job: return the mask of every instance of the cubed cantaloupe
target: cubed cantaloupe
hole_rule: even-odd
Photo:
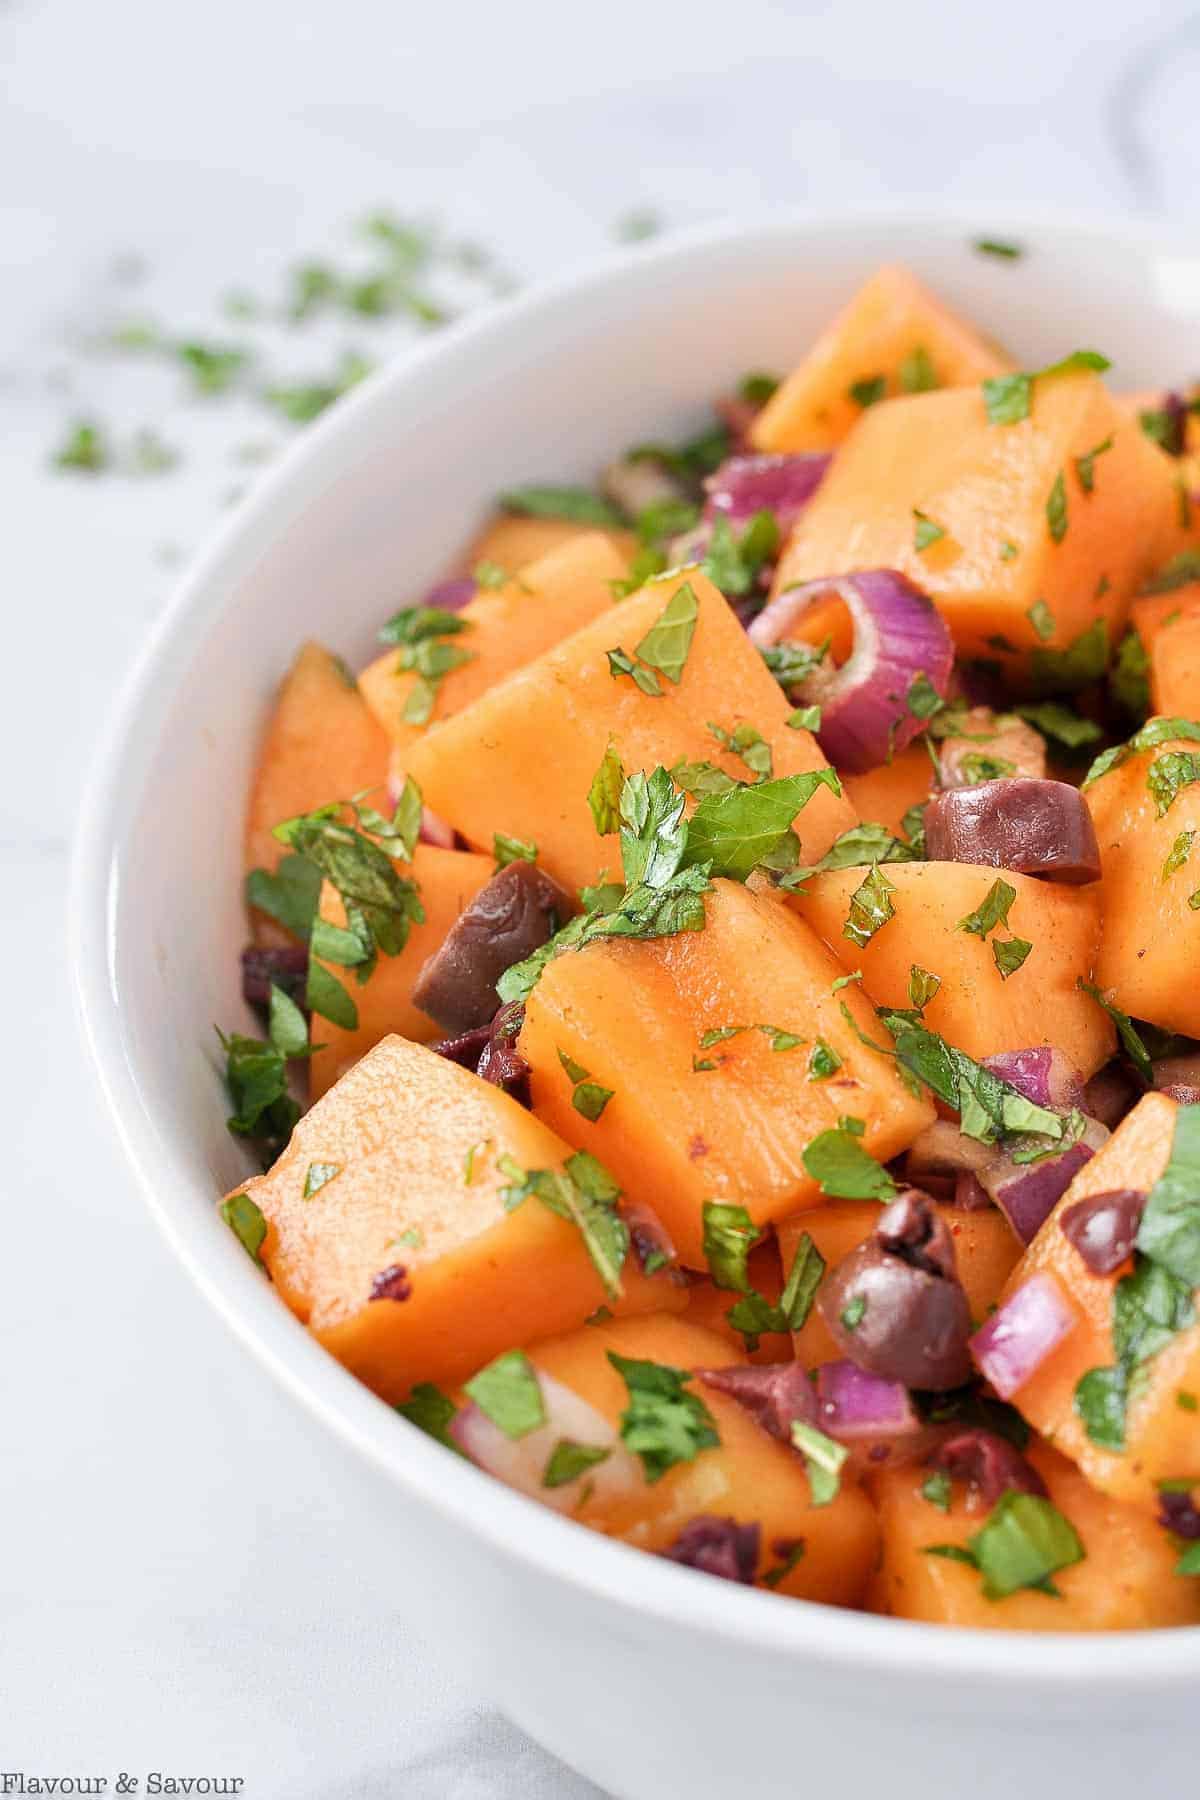
[[[1187,757],[1200,755],[1200,744],[1174,739],[1134,755],[1093,782],[1086,790],[1101,852],[1105,914],[1103,935],[1096,966],[1096,983],[1132,1016],[1190,1036],[1200,1036],[1200,982],[1188,977],[1200,953],[1200,897],[1200,851],[1200,819],[1200,781],[1182,785],[1163,813],[1148,783],[1158,760],[1177,751]],[[1171,871],[1166,864],[1183,855]]]
[[[284,820],[383,784],[387,770],[389,742],[365,702],[362,692],[341,659],[314,642],[304,644],[282,682],[261,748],[248,803],[245,833],[245,869],[274,869],[285,848],[272,836],[273,828]]]
[[[1100,946],[1101,902],[1099,886],[1072,888],[1017,873],[958,863],[912,862],[885,865],[879,872],[891,885],[892,914],[863,946],[843,935],[853,896],[869,871],[860,868],[820,873],[805,882],[806,892],[788,897],[791,906],[831,948],[847,969],[862,969],[865,988],[880,1006],[908,1007],[908,982],[913,965],[939,976],[942,985],[923,1013],[927,1026],[973,1058],[1045,1043],[1053,1043],[1086,1078],[1110,1057],[1115,1042],[1110,1020],[1076,984],[1091,979]],[[984,938],[960,927],[960,922],[977,911],[998,878],[1016,890],[1007,921]],[[995,962],[992,944],[1014,937],[1033,945],[1023,964],[1005,978]]]
[[[1147,653],[1151,710],[1157,715],[1200,718],[1200,581],[1192,581],[1168,592],[1137,597],[1131,606],[1130,624],[1138,634]]]
[[[981,1325],[996,1302],[1021,1254],[1021,1246],[1004,1215],[997,1208],[970,1210],[939,1204],[938,1209],[954,1238],[958,1275],[967,1296],[973,1321]],[[876,1202],[831,1201],[778,1224],[777,1235],[782,1266],[789,1269],[803,1235],[808,1234],[830,1272],[872,1234],[881,1212]],[[801,1330],[793,1334],[794,1355],[809,1368],[843,1356],[819,1311],[814,1307]]]
[[[1166,1167],[1171,1151],[1177,1106],[1168,1096],[1148,1092],[1081,1170],[1040,1230],[1010,1279],[1010,1293],[1039,1271],[1051,1274],[1073,1303],[1078,1318],[1073,1330],[1015,1393],[1012,1400],[1032,1425],[1077,1464],[1092,1485],[1122,1501],[1154,1507],[1158,1481],[1200,1474],[1200,1322],[1177,1332],[1138,1373],[1127,1407],[1124,1452],[1104,1448],[1092,1440],[1074,1403],[1077,1385],[1086,1372],[1114,1365],[1112,1326],[1114,1290],[1126,1267],[1110,1275],[1093,1274],[1060,1228],[1063,1212],[1087,1197],[1126,1188],[1148,1193]]]
[[[419,1381],[455,1382],[515,1343],[578,1325],[609,1298],[576,1226],[531,1195],[510,1211],[504,1201],[514,1182],[511,1163],[524,1171],[561,1167],[571,1148],[508,1094],[421,1046],[392,1035],[375,1046],[299,1121],[287,1148],[269,1172],[243,1184],[268,1224],[261,1255],[281,1297],[334,1356],[384,1398],[399,1402]],[[664,1274],[645,1278],[631,1255],[624,1260],[622,1308],[669,1311],[684,1306],[685,1291]]]
[[[841,968],[812,931],[772,893],[755,893],[734,882],[717,880],[705,898],[705,928],[652,940],[602,940],[551,961],[529,998],[519,1047],[531,1065],[534,1107],[566,1140],[591,1151],[659,1215],[685,1265],[703,1271],[702,1210],[705,1199],[741,1204],[761,1226],[819,1200],[819,1188],[802,1161],[806,1144],[846,1115],[863,1120],[862,1148],[884,1162],[906,1148],[933,1116],[931,1102],[908,1093],[891,1062],[864,1045],[841,1011],[843,1001],[860,1031],[878,1031],[870,1005],[856,986],[833,992]],[[573,1105],[574,1084],[561,1065],[561,1051],[613,1094],[598,1119],[586,1119]],[[811,1080],[809,1062],[818,1037],[841,1059],[834,1074]],[[761,1026],[800,1037],[799,1047],[777,1049]],[[736,1026],[750,1027],[704,1049],[703,1035]]]
[[[323,1017],[314,1020],[312,1040],[321,1046],[310,1058],[310,1094],[318,1100],[356,1061],[385,1036],[394,1033],[417,1042],[430,1042],[446,1035],[412,1003],[412,989],[425,960],[437,950],[464,908],[491,877],[495,865],[490,857],[417,844],[409,872],[417,884],[426,920],[411,927],[406,947],[396,956],[380,955],[366,983],[358,984],[354,970],[327,964],[323,965],[353,999],[358,1015],[357,1027],[349,1030]],[[336,926],[345,927],[345,908],[337,891],[327,880],[321,889],[319,915]]]
[[[588,802],[588,790],[611,741],[628,772],[706,759],[745,781],[749,770],[714,739],[711,722],[730,732],[738,722],[753,725],[771,746],[775,777],[823,768],[826,762],[811,734],[786,726],[792,709],[721,594],[696,568],[655,580],[423,736],[409,750],[406,761],[428,804],[475,846],[489,846],[496,830],[537,843],[543,867],[564,886],[577,887],[621,866],[617,835],[599,837]],[[630,654],[686,581],[699,605],[694,632],[678,685],[663,676],[657,696],[645,693],[629,676],[612,677],[606,652],[621,645]],[[822,786],[795,822],[806,858],[816,859],[856,819],[850,803]]]
[[[887,1470],[872,1478],[882,1532],[881,1564],[871,1590],[871,1610],[910,1620],[983,1629],[1050,1631],[1100,1631],[1200,1624],[1200,1581],[1175,1573],[1179,1553],[1166,1532],[1143,1512],[1095,1491],[1068,1460],[1045,1446],[1033,1446],[1027,1456],[1046,1484],[1051,1502],[1074,1528],[1085,1552],[1083,1560],[1058,1571],[1053,1578],[1057,1596],[1027,1588],[994,1600],[985,1596],[980,1572],[958,1560],[927,1553],[930,1545],[964,1548],[985,1522],[987,1509],[970,1501],[962,1484],[957,1483],[947,1512],[936,1506],[921,1492],[929,1471],[911,1467]]]
[[[873,1509],[860,1487],[847,1475],[830,1505],[813,1506],[802,1457],[767,1433],[737,1402],[694,1381],[690,1386],[710,1410],[720,1442],[614,1503],[585,1502],[574,1515],[584,1522],[648,1551],[666,1551],[693,1518],[708,1515],[759,1525],[758,1579],[794,1564],[769,1585],[782,1594],[847,1606],[860,1604],[876,1555],[879,1536]],[[594,1325],[528,1349],[534,1366],[575,1391],[616,1428],[629,1402],[626,1384],[607,1353],[684,1369],[731,1366],[745,1361],[723,1338],[681,1319],[655,1316]],[[795,1561],[797,1540],[803,1540],[803,1551]]]
[[[862,819],[883,824],[895,835],[901,835],[904,815],[911,808],[928,799],[934,779],[933,765],[925,745],[919,742],[872,770],[860,775],[842,776],[845,793]]]
[[[1071,683],[1054,655],[1101,628],[1114,640],[1139,582],[1154,564],[1163,521],[1175,499],[1166,458],[1116,407],[1097,375],[1083,373],[1035,382],[1031,415],[1014,424],[990,424],[980,387],[916,395],[870,408],[835,458],[834,465],[796,524],[777,567],[774,590],[858,569],[896,568],[932,597],[950,628],[961,654],[997,660],[1014,679],[1030,678],[1046,687]],[[923,551],[916,548],[914,509],[946,534]]]
[[[729,1322],[728,1314],[741,1297],[737,1292],[721,1287],[709,1278],[693,1277],[689,1285],[687,1303],[683,1316],[689,1323],[714,1332],[745,1354],[749,1361],[756,1364],[777,1363],[792,1360],[791,1338],[787,1332],[765,1332],[758,1335],[757,1345],[751,1350],[744,1334]],[[772,1304],[778,1304],[784,1283],[784,1273],[776,1240],[771,1236],[755,1245],[747,1258],[747,1273],[750,1288]]]
[[[568,519],[500,513],[490,520],[475,537],[460,562],[463,573],[472,574],[482,563],[510,572],[517,572],[557,550],[599,533],[623,559],[631,559],[638,549],[637,533]]]
[[[751,444],[760,451],[803,451],[828,449],[840,443],[870,406],[884,396],[978,382],[1015,367],[1002,350],[956,314],[902,266],[884,266],[866,281],[759,413],[750,430]]]
[[[481,588],[458,614],[465,627],[452,642],[471,657],[439,680],[429,723],[411,723],[403,715],[417,676],[400,668],[400,651],[389,648],[364,669],[359,682],[368,705],[401,753],[433,724],[463,709],[498,681],[614,606],[611,583],[625,578],[629,566],[604,533],[590,531],[558,545],[536,561],[515,567],[511,578],[497,588]]]

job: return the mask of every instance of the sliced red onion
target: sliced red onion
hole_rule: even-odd
[[[1146,1200],[1144,1191],[1129,1189],[1117,1189],[1090,1196],[1069,1206],[1061,1217],[1060,1228],[1091,1273],[1100,1276],[1112,1275],[1132,1255]]]
[[[931,798],[924,813],[926,850],[929,860],[995,867],[1073,885],[1083,885],[1101,878],[1100,852],[1091,815],[1085,798],[1068,783],[1024,777],[1007,777],[942,790]]]
[[[823,480],[832,459],[825,453],[739,455],[729,458],[704,482],[707,498],[702,518],[710,524],[717,516],[724,516],[736,532],[742,532],[757,512],[768,511],[774,516],[783,541]]]
[[[820,1425],[829,1435],[846,1442],[864,1439],[876,1440],[908,1434],[920,1429],[920,1422],[912,1406],[908,1391],[901,1383],[883,1379],[860,1368],[848,1359],[822,1364],[817,1371],[816,1387]]]
[[[479,588],[471,575],[448,577],[434,584],[424,595],[421,604],[425,607],[453,612],[459,611],[474,598]]]
[[[474,1402],[461,1409],[450,1423],[450,1433],[461,1450],[478,1466],[515,1489],[553,1509],[571,1513],[579,1503],[585,1483],[590,1483],[595,1500],[605,1504],[641,1490],[644,1484],[640,1466],[609,1422],[579,1395],[549,1375],[538,1372],[546,1422],[518,1438],[508,1437]],[[563,1440],[608,1451],[607,1456],[564,1485],[547,1489],[543,1483],[547,1463],[557,1445]]]
[[[938,747],[939,784],[945,789],[977,785],[979,758],[1010,764],[1012,776],[1044,779],[1046,771],[1046,743],[1041,734],[1016,715],[997,713],[987,704],[974,706],[957,721],[955,731],[941,740]]]
[[[970,1340],[971,1352],[980,1371],[1000,1397],[1007,1400],[1029,1380],[1046,1359],[1075,1329],[1078,1317],[1053,1276],[1040,1271],[1024,1282]]]
[[[1082,1137],[1065,1151],[1044,1157],[1033,1163],[1016,1163],[1010,1156],[1000,1155],[980,1174],[981,1183],[993,1201],[1005,1214],[1017,1237],[1027,1246],[1032,1241],[1075,1176],[1110,1134],[1096,1121],[1088,1121]]]
[[[1078,1071],[1063,1053],[1048,1044],[1020,1050],[1000,1053],[983,1058],[983,1065],[1037,1106],[1053,1110],[1067,1111],[1082,1106],[1083,1088]]]
[[[827,758],[837,767],[858,774],[882,765],[906,747],[926,726],[929,707],[910,708],[910,693],[946,697],[954,660],[954,646],[946,625],[929,598],[897,571],[873,570],[809,582],[778,595],[750,625],[749,636],[761,649],[785,641],[814,601],[832,594],[846,605],[854,626],[854,645],[849,659],[837,669],[820,665],[796,692],[821,705],[822,721],[817,736]]]

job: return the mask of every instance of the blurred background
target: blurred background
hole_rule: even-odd
[[[466,311],[625,242],[707,219],[747,217],[781,206],[828,212],[953,211],[996,236],[1028,217],[1164,216],[1194,234],[1200,178],[1200,10],[1185,4],[1011,0],[1001,7],[751,0],[615,0],[588,10],[533,0],[423,7],[372,0],[209,0],[200,10],[139,0],[0,0],[0,574],[10,675],[0,721],[0,851],[7,926],[5,1058],[7,1203],[0,1346],[7,1453],[0,1468],[0,1749],[4,1768],[51,1774],[160,1770],[242,1777],[247,1798],[414,1795],[424,1800],[574,1799],[595,1791],[544,1757],[460,1684],[372,1580],[379,1521],[351,1515],[316,1439],[239,1356],[160,1244],[120,1162],[78,1047],[60,920],[78,788],[120,679],[186,561],[280,450],[364,371]]]

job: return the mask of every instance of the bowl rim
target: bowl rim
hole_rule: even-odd
[[[467,346],[485,349],[521,335],[581,298],[677,276],[730,255],[793,244],[796,250],[905,229],[915,244],[972,241],[979,225],[957,215],[841,211],[834,216],[789,209],[746,224],[704,224],[604,255],[453,325],[382,367],[288,449],[185,571],[122,684],[83,791],[69,881],[68,935],[78,1019],[114,1129],[152,1214],[191,1277],[235,1336],[303,1408],[383,1475],[512,1562],[647,1621],[778,1657],[818,1661],[827,1667],[970,1685],[986,1679],[989,1694],[1026,1693],[1157,1693],[1194,1681],[1200,1649],[1200,1627],[1089,1634],[956,1629],[885,1618],[717,1582],[583,1528],[492,1480],[398,1417],[309,1336],[210,1213],[172,1200],[196,1182],[183,1144],[164,1135],[145,1101],[123,1029],[115,957],[119,924],[116,852],[131,772],[145,769],[137,725],[186,662],[189,643],[224,611],[230,570],[257,544],[273,543],[289,507],[338,472],[356,446],[368,448],[373,419],[407,384],[453,364]],[[1030,243],[1051,235],[1056,248],[1155,250],[1195,257],[1171,227],[1139,220],[1084,222],[1024,213],[994,230]]]

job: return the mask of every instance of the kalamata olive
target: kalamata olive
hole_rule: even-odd
[[[1096,1119],[1111,1131],[1124,1118],[1139,1096],[1140,1089],[1120,1060],[1112,1060],[1085,1084],[1081,1109],[1086,1114]]]
[[[1047,1489],[1040,1475],[1012,1444],[995,1433],[979,1428],[969,1428],[944,1439],[930,1459],[930,1466],[968,1484],[989,1508],[1008,1490],[1046,1497]]]
[[[686,1524],[671,1545],[662,1552],[663,1556],[682,1565],[730,1580],[746,1584],[753,1584],[759,1558],[760,1542],[760,1527],[758,1523],[743,1524],[731,1517],[698,1514]]]
[[[1088,804],[1078,790],[1065,782],[1017,777],[986,780],[977,785],[949,788],[933,796],[925,810],[925,847],[930,861],[975,864],[1009,870],[1071,884],[1085,884],[1099,879],[1101,871],[1099,848]]]
[[[798,1419],[813,1425],[818,1422],[818,1406],[814,1388],[803,1365],[797,1362],[695,1370],[696,1378],[707,1386],[734,1399],[771,1435],[790,1445],[792,1423]]]
[[[251,945],[241,952],[242,986],[243,996],[248,1003],[261,1006],[269,1005],[271,985],[277,985],[292,999],[303,1006],[306,984],[309,955],[307,946],[265,947]]]
[[[490,1023],[431,1045],[433,1051],[495,1085],[501,1086],[524,1106],[530,1105],[530,1067],[515,1045],[524,1021],[524,1005],[520,1002],[511,1002],[501,1008]]]
[[[572,906],[561,888],[533,864],[518,859],[496,873],[464,909],[437,951],[423,965],[413,989],[413,1002],[447,1032],[458,1035],[490,1021],[499,1006],[496,983],[505,970],[543,945],[568,916]]]
[[[1159,1523],[1180,1537],[1190,1541],[1200,1540],[1200,1512],[1188,1491],[1166,1489],[1159,1492]]]
[[[1146,1199],[1145,1193],[1139,1190],[1117,1189],[1090,1196],[1069,1206],[1061,1216],[1060,1228],[1091,1273],[1102,1276],[1111,1274],[1123,1264],[1132,1254]]]
[[[972,1372],[968,1344],[971,1328],[970,1306],[958,1278],[953,1236],[931,1201],[916,1190],[909,1190],[883,1211],[873,1234],[837,1266],[822,1288],[816,1305],[843,1354],[874,1375],[918,1389],[944,1391],[964,1384]]]
[[[940,741],[937,750],[940,786],[946,789],[972,786],[987,778],[989,770],[994,774],[996,765],[1012,765],[1003,769],[1003,775],[1044,778],[1046,765],[1045,742],[1041,735],[1024,721],[1012,714],[997,714],[987,705],[977,705],[967,711],[959,722],[957,730]]]

